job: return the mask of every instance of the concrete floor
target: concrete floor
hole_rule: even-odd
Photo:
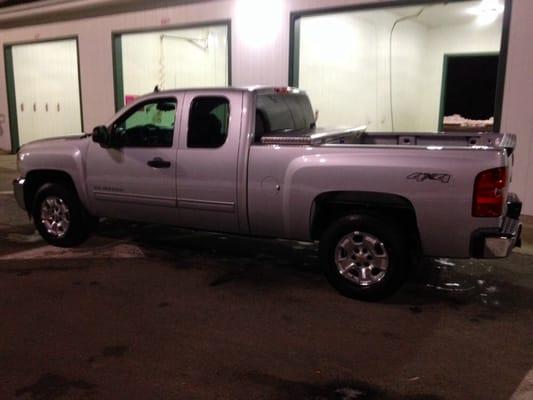
[[[0,156],[0,399],[307,399],[509,399],[533,364],[533,258],[530,254],[533,229],[525,231],[527,246],[504,261],[426,260],[423,268],[399,293],[383,303],[369,304],[343,298],[330,287],[321,274],[314,245],[284,241],[266,241],[111,221],[102,222],[98,233],[79,249],[67,250],[46,246],[36,234],[24,213],[17,208],[10,192],[10,180],[16,175],[13,156]]]

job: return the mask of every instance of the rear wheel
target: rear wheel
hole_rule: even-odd
[[[394,224],[387,223],[373,216],[365,215],[354,215],[344,217],[333,223],[324,233],[320,242],[320,250],[321,260],[327,277],[331,284],[341,293],[346,296],[363,300],[372,301],[380,300],[394,293],[405,280],[408,255],[404,241],[399,231]]]
[[[35,226],[45,241],[53,245],[61,247],[69,247],[74,246],[82,242],[87,238],[89,231],[88,216],[78,199],[76,194],[72,191],[60,184],[52,183],[47,183],[40,188],[37,192],[33,204],[32,215]]]

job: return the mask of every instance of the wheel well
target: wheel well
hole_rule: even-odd
[[[26,210],[30,213],[32,208],[35,195],[41,186],[47,183],[56,183],[61,184],[70,189],[77,195],[76,187],[73,180],[69,174],[63,171],[51,170],[35,170],[28,173],[25,178],[24,191],[24,197]]]
[[[311,218],[311,237],[315,240],[319,240],[323,233],[331,223],[344,216],[352,214],[365,214],[374,215],[382,219],[391,220],[397,225],[404,229],[407,229],[407,233],[419,246],[420,240],[415,209],[409,200],[401,196],[392,194],[373,192],[357,192],[330,192],[319,195],[314,202],[313,212]]]

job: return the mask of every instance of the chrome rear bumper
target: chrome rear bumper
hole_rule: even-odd
[[[521,246],[521,237],[522,225],[519,220],[521,212],[522,204],[517,195],[513,193],[509,193],[507,204],[507,214],[504,218],[500,228],[490,229],[483,228],[476,231],[472,234],[471,245],[471,255],[475,258],[500,258],[507,257],[511,252],[513,248]]]
[[[507,257],[511,252],[513,248],[521,245],[521,236],[522,224],[517,220],[509,218],[505,218],[503,227],[497,236],[486,236],[484,239],[483,254],[483,258],[498,258]]]

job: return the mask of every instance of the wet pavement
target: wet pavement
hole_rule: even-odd
[[[279,240],[261,240],[114,221],[103,221],[96,235],[76,249],[57,249],[42,242],[10,193],[10,181],[15,175],[13,157],[0,155],[0,399],[396,399],[509,399],[533,364],[533,257],[528,247],[533,241],[533,231],[526,228],[524,249],[505,260],[487,261],[428,259],[400,292],[382,303],[364,303],[343,298],[332,289],[321,274],[315,245]]]

